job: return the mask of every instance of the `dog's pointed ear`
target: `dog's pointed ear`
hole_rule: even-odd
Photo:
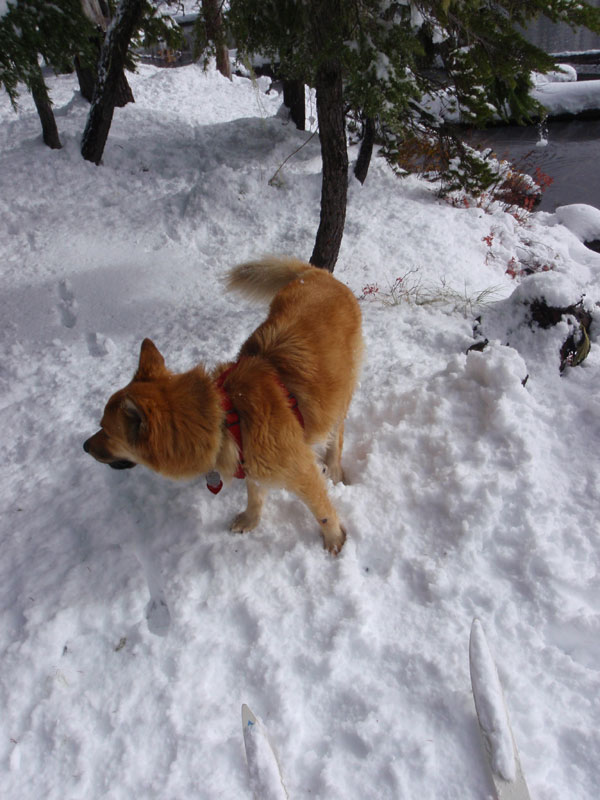
[[[130,396],[126,396],[122,401],[121,406],[125,414],[127,439],[130,444],[135,444],[139,437],[140,433],[147,425],[147,416],[140,404],[135,402]]]
[[[145,338],[142,343],[140,353],[138,368],[134,376],[134,380],[150,380],[158,377],[164,374],[166,370],[164,358],[154,344],[149,338]]]

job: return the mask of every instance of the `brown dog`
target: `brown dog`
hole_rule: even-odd
[[[138,368],[131,382],[108,400],[101,423],[101,430],[85,442],[84,449],[99,461],[120,469],[142,464],[171,478],[187,478],[209,472],[209,487],[215,493],[220,489],[218,472],[225,478],[246,477],[248,507],[234,519],[230,530],[244,532],[257,527],[268,486],[286,487],[303,500],[319,522],[325,548],[337,555],[347,537],[327,493],[323,469],[318,466],[312,444],[325,441],[325,466],[334,482],[344,480],[340,461],[344,421],[357,379],[362,351],[360,308],[351,291],[327,272],[291,258],[269,258],[235,267],[228,275],[228,287],[258,298],[272,300],[268,317],[243,345],[236,362],[218,366],[210,375],[201,365],[179,375],[168,370],[161,354],[148,338],[142,343]]]

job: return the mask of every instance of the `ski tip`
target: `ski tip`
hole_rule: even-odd
[[[469,644],[469,650],[470,658],[472,661],[474,653],[482,648],[489,650],[489,646],[487,640],[483,626],[479,618],[475,617],[472,622],[470,631]]]
[[[243,728],[251,727],[257,723],[257,719],[251,710],[246,704],[242,704],[241,712],[242,720],[242,724]]]

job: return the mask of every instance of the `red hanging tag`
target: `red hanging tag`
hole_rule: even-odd
[[[220,477],[220,474],[216,471],[210,471],[206,476],[207,487],[210,492],[216,495],[220,492],[223,486],[223,483]]]

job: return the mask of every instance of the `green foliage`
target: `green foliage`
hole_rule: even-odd
[[[143,16],[139,27],[132,37],[124,67],[133,73],[139,60],[139,51],[147,50],[159,45],[166,49],[175,50],[183,46],[184,42],[183,32],[171,16],[181,10],[181,4],[176,0],[148,0],[144,5]],[[118,13],[119,1],[111,0],[108,4],[112,18]],[[94,60],[89,66],[95,67],[97,63],[97,51]]]
[[[216,56],[218,47],[223,46],[227,47],[227,31],[223,23],[222,1],[207,3],[198,1],[199,6],[198,15],[194,26],[193,39],[194,43],[193,52],[196,59],[203,55],[206,68],[210,56]]]
[[[435,96],[450,90],[466,119],[482,126],[495,116],[525,121],[540,111],[530,94],[530,72],[550,70],[554,61],[546,54],[526,41],[516,28],[541,13],[554,21],[564,21],[600,32],[600,10],[576,0],[417,0],[410,3],[385,0],[231,0],[227,20],[239,45],[249,53],[260,53],[280,65],[282,77],[300,79],[310,84],[319,65],[331,57],[338,58],[344,69],[345,99],[350,110],[369,117],[377,116],[386,135],[399,135],[417,119],[443,125],[444,114],[428,117],[419,100],[425,95]]]
[[[181,47],[184,41],[183,34],[180,28],[175,22],[171,14],[180,10],[180,2],[163,0],[159,2],[146,2],[140,29],[132,41],[130,51],[134,51],[141,48],[149,48],[158,44],[162,44],[169,49],[176,49]]]
[[[308,5],[297,0],[232,0],[228,14],[228,21],[239,47],[248,54],[259,53],[274,62],[280,63],[282,77],[292,79],[298,78],[310,83],[316,71],[314,61],[315,52],[311,47],[312,41],[310,18],[308,11]]]
[[[600,33],[600,10],[578,0],[415,0],[409,3],[404,0],[230,0],[227,22],[245,56],[257,53],[279,65],[281,76],[313,84],[319,66],[333,57],[343,66],[345,111],[355,120],[377,118],[379,137],[392,163],[399,164],[399,153],[408,141],[410,149],[419,139],[422,155],[429,147],[442,153],[444,164],[436,168],[446,192],[459,186],[474,194],[482,191],[494,181],[494,173],[487,162],[453,136],[448,123],[459,118],[481,127],[496,118],[524,123],[542,114],[541,106],[530,96],[532,71],[546,72],[555,66],[551,57],[524,39],[517,29],[539,14],[575,27],[581,25]]]
[[[51,3],[40,0],[17,0],[8,4],[9,11],[0,19],[0,85],[4,86],[14,107],[18,97],[18,83],[23,82],[29,87],[39,74],[38,56],[42,56],[46,64],[58,71],[72,68],[71,63],[75,54],[89,52],[89,42],[94,30],[92,23],[84,16],[80,0],[55,0]]]
[[[417,97],[414,78],[407,73],[407,67],[414,64],[423,49],[417,38],[411,34],[409,26],[397,22],[401,18],[405,24],[410,15],[410,7],[397,3],[384,3],[379,0],[339,0],[332,2],[316,0],[231,0],[227,19],[238,45],[248,54],[259,53],[279,66],[283,78],[298,79],[314,85],[316,72],[323,63],[334,59],[339,60],[344,70],[346,100],[351,108],[371,116],[384,113],[388,105],[405,106],[409,98]]]
[[[442,181],[440,193],[444,195],[460,189],[470,195],[477,197],[499,180],[498,163],[491,162],[486,156],[476,149],[466,146],[461,142],[455,139],[450,139],[449,149],[451,154],[446,169],[442,171],[441,176]]]
[[[8,0],[8,11],[0,20],[0,85],[5,87],[15,109],[18,97],[18,83],[24,83],[29,89],[39,75],[38,61],[41,56],[46,65],[58,72],[68,72],[72,70],[74,57],[78,56],[82,64],[95,68],[98,60],[98,36],[104,35],[83,12],[81,0]],[[132,41],[128,66],[133,69],[135,61],[134,50],[162,41],[174,48],[180,45],[182,38],[181,31],[168,14],[163,13],[178,4],[147,2],[141,27],[136,38]],[[109,3],[111,12],[115,12],[117,4]]]
[[[492,157],[491,151],[482,152],[467,145],[449,129],[435,129],[429,126],[415,126],[411,134],[390,143],[384,152],[394,170],[400,175],[416,173],[428,180],[439,182],[439,195],[445,196],[459,190],[473,197],[478,198],[491,187],[498,184],[503,178],[507,168]]]

